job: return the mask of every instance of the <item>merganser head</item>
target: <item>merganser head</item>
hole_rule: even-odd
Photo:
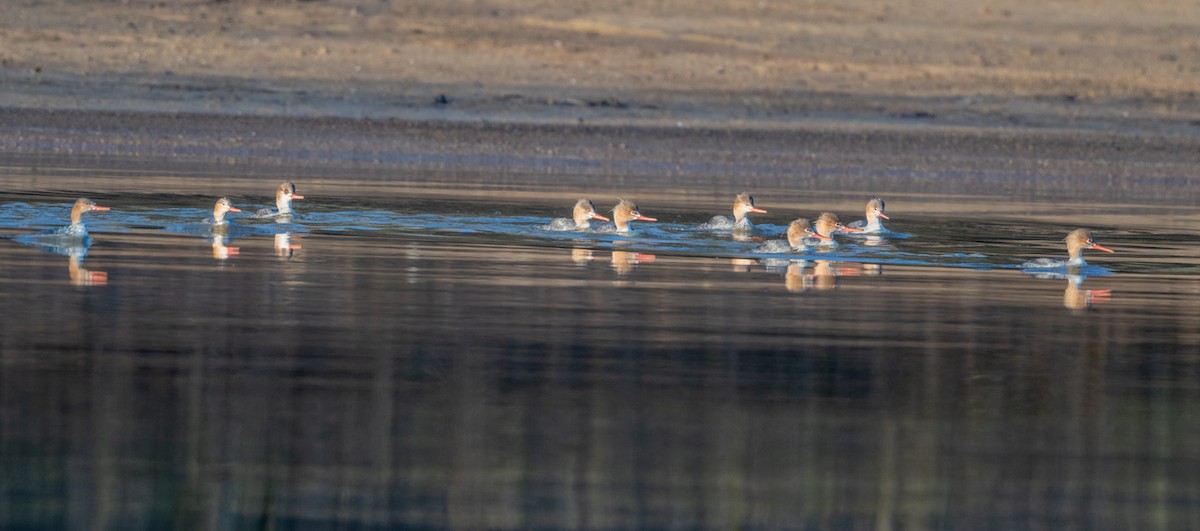
[[[304,199],[304,196],[296,194],[296,188],[293,182],[284,182],[277,187],[276,194],[276,203],[280,214],[291,213],[291,201],[298,199]]]
[[[221,223],[225,221],[226,212],[241,212],[241,209],[235,208],[229,199],[225,197],[220,197],[215,204],[213,214],[213,218],[216,223]]]
[[[579,199],[575,205],[573,211],[573,219],[577,229],[590,228],[590,219],[596,219],[609,222],[609,218],[603,216],[596,213],[594,205],[589,199]]]
[[[842,223],[837,215],[831,212],[822,212],[814,224],[814,227],[818,235],[823,237],[822,240],[832,240],[832,234],[838,231],[853,232],[863,232],[863,230],[846,226]]]
[[[881,198],[875,197],[868,201],[865,210],[866,218],[869,224],[878,223],[879,218],[886,219],[890,219],[885,213],[885,202]]]
[[[1093,249],[1111,253],[1116,252],[1111,249],[1102,246],[1096,243],[1092,234],[1086,229],[1080,228],[1069,233],[1064,239],[1066,243],[1071,262],[1083,263],[1082,252],[1085,249]]]
[[[805,247],[804,238],[815,238],[825,240],[831,239],[826,236],[822,236],[815,231],[810,221],[805,218],[800,218],[793,221],[789,226],[787,232],[787,239],[790,246],[794,249],[801,249]]]
[[[754,198],[745,191],[736,195],[732,209],[735,222],[741,222],[748,213],[767,213],[766,210],[755,207]]]
[[[657,219],[648,217],[641,215],[637,205],[631,201],[624,199],[619,199],[619,203],[613,208],[613,220],[619,232],[625,232],[629,230],[629,222],[634,220],[641,221],[657,221]]]
[[[93,211],[107,211],[111,208],[99,206],[92,200],[85,198],[79,198],[74,204],[71,213],[71,221],[72,225],[77,225],[81,223],[83,214]]]

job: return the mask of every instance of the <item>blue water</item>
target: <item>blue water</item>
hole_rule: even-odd
[[[228,214],[231,224],[219,232],[228,240],[303,233],[350,234],[375,233],[460,241],[624,251],[666,255],[763,260],[817,260],[887,265],[966,268],[976,270],[1015,269],[1034,256],[1065,257],[1065,250],[1054,245],[1069,228],[1063,226],[1005,221],[964,224],[927,216],[895,214],[890,233],[883,236],[837,235],[839,245],[811,247],[801,252],[762,253],[765,241],[785,238],[787,225],[773,220],[759,220],[750,232],[713,229],[692,221],[705,213],[684,213],[655,222],[634,222],[629,233],[615,233],[610,222],[593,222],[592,228],[581,231],[555,231],[544,228],[552,216],[523,215],[481,209],[475,204],[440,203],[447,213],[355,208],[357,204],[339,205],[337,201],[311,201],[293,217],[276,220],[260,220],[245,212]],[[171,202],[195,201],[191,198],[155,197],[153,207],[135,206],[88,214],[83,220],[91,233],[120,233],[135,229],[156,230],[207,237],[213,235],[213,227],[202,222],[212,211],[201,208],[167,205]],[[62,226],[69,215],[69,203],[11,202],[0,205],[0,228],[10,236]],[[1082,273],[1089,276],[1149,270],[1126,251],[1114,256],[1096,257]],[[1131,235],[1124,231],[1097,231],[1105,244],[1120,249]],[[1186,270],[1190,265],[1188,257],[1179,257],[1174,266]],[[246,212],[253,212],[259,205],[243,205]],[[511,210],[528,210],[515,204]]]

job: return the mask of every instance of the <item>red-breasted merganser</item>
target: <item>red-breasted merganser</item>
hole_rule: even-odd
[[[587,199],[579,199],[574,206],[572,219],[562,218],[557,218],[551,221],[545,228],[549,230],[567,231],[572,230],[585,230],[590,228],[590,220],[594,219],[604,221],[610,221],[610,219],[597,213],[593,203]]]
[[[822,212],[813,225],[816,233],[821,241],[819,245],[826,246],[838,245],[832,237],[834,233],[839,231],[852,232],[861,232],[863,230],[844,226],[836,214],[829,212]]]
[[[292,200],[304,200],[304,196],[297,194],[295,185],[291,182],[284,182],[277,187],[276,192],[276,208],[264,208],[257,211],[253,216],[255,218],[270,218],[274,217],[287,216],[292,214]]]
[[[1068,252],[1068,260],[1045,258],[1041,258],[1025,262],[1021,267],[1028,269],[1045,269],[1063,267],[1085,267],[1087,264],[1082,255],[1083,249],[1092,249],[1112,253],[1116,251],[1097,244],[1092,234],[1086,229],[1080,228],[1069,233],[1064,239]]]
[[[865,212],[866,219],[853,222],[848,226],[851,228],[857,228],[862,232],[868,234],[875,234],[888,232],[886,228],[881,223],[880,219],[890,219],[885,213],[885,203],[883,199],[876,197],[868,201],[866,205]]]
[[[640,213],[637,205],[631,201],[624,199],[620,199],[618,204],[613,208],[613,220],[617,232],[628,232],[630,229],[630,221],[647,221],[654,222],[658,219],[644,216]]]
[[[231,221],[226,219],[227,212],[241,212],[241,210],[233,206],[232,202],[227,197],[221,197],[215,203],[213,212],[213,216],[204,222],[216,226],[228,224]]]

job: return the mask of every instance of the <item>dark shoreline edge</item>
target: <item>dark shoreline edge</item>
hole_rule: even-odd
[[[1159,203],[1180,206],[1198,205],[1196,168],[1200,167],[1200,138],[1176,135],[1123,134],[1107,131],[1005,127],[967,127],[843,121],[798,122],[787,128],[703,125],[677,126],[636,124],[543,123],[282,116],[0,108],[0,148],[11,167],[49,158],[64,164],[83,158],[112,161],[169,158],[172,164],[251,164],[317,173],[323,168],[354,168],[385,177],[389,172],[452,171],[467,173],[533,173],[638,177],[649,186],[718,186],[732,174],[754,186],[755,180],[786,181],[787,186],[858,191],[901,189],[905,192],[996,195],[1023,198]]]

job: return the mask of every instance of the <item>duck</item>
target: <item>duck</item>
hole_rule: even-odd
[[[293,214],[292,207],[292,200],[304,200],[304,196],[297,194],[295,184],[291,182],[283,182],[276,189],[276,208],[264,208],[257,211],[252,217],[260,219],[290,216]]]
[[[715,216],[709,221],[701,226],[700,229],[747,230],[753,228],[753,224],[747,214],[754,213],[766,214],[767,210],[756,207],[754,198],[748,192],[743,192],[736,195],[732,207],[733,219],[721,215]]]
[[[109,211],[111,208],[98,205],[93,200],[86,198],[79,198],[74,203],[71,210],[70,225],[39,233],[28,235],[41,238],[50,237],[84,238],[88,235],[87,229],[83,222],[83,215],[94,211]]]
[[[597,213],[593,202],[587,199],[579,199],[574,206],[573,211],[572,219],[562,218],[557,218],[551,221],[545,228],[549,230],[567,231],[574,230],[586,230],[591,228],[590,221],[594,219],[604,221],[610,221],[610,219]]]
[[[630,221],[645,221],[654,222],[658,219],[642,215],[634,202],[624,199],[619,199],[618,203],[614,208],[612,212],[612,218],[617,232],[625,233],[630,231],[631,226]]]
[[[804,251],[807,247],[805,239],[816,239],[819,241],[833,240],[831,237],[819,234],[813,227],[812,223],[806,218],[799,218],[791,222],[786,233],[788,243],[794,251]]]
[[[1064,239],[1068,254],[1068,260],[1045,258],[1040,258],[1025,262],[1021,267],[1027,269],[1050,269],[1064,267],[1080,268],[1088,266],[1082,254],[1085,249],[1096,250],[1109,253],[1115,253],[1115,251],[1096,243],[1095,238],[1089,230],[1084,228],[1079,228],[1070,232]]]
[[[882,224],[881,219],[891,219],[885,213],[885,204],[884,200],[878,197],[874,197],[867,202],[865,209],[865,215],[866,219],[853,222],[847,227],[859,229],[863,234],[877,234],[889,232]]]
[[[241,212],[241,210],[235,207],[227,197],[221,197],[215,203],[212,217],[205,220],[205,223],[215,226],[220,226],[229,224],[230,220],[226,219],[227,212]]]
[[[816,221],[813,226],[822,246],[834,246],[838,243],[832,238],[833,234],[839,231],[850,232],[862,232],[862,229],[848,227],[843,224],[835,213],[829,212],[822,212]]]

